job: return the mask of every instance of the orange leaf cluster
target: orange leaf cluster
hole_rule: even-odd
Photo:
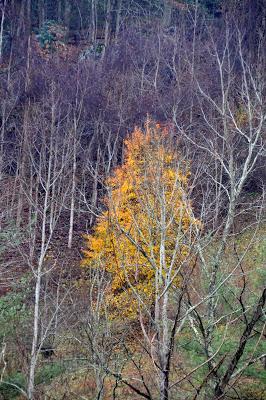
[[[154,303],[155,289],[155,282],[159,269],[162,283],[170,274],[172,278],[171,288],[176,288],[180,283],[180,277],[176,273],[181,264],[187,259],[190,252],[190,243],[193,229],[199,222],[193,217],[191,207],[186,195],[190,172],[187,164],[180,160],[179,154],[168,145],[169,133],[164,129],[148,121],[144,131],[136,128],[131,137],[126,140],[125,162],[122,166],[116,169],[112,177],[108,179],[109,194],[106,198],[107,209],[98,220],[92,235],[87,236],[87,248],[83,262],[85,266],[92,268],[96,266],[102,268],[111,275],[111,284],[108,300],[115,314],[134,318],[139,308],[144,306],[150,306]]]

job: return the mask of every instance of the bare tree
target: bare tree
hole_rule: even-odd
[[[205,398],[215,398],[219,391],[219,398],[223,398],[225,390],[242,355],[246,344],[252,333],[254,327],[262,317],[262,310],[264,302],[264,290],[256,296],[261,296],[250,322],[243,316],[246,325],[236,352],[228,363],[228,369],[224,376],[220,376],[219,367],[225,363],[222,359],[218,362],[213,359],[214,350],[213,343],[218,321],[221,318],[227,320],[219,308],[224,286],[233,282],[235,274],[240,274],[243,280],[243,291],[246,291],[246,273],[242,268],[242,262],[252,243],[253,237],[234,264],[225,269],[224,262],[226,250],[233,242],[239,233],[235,225],[238,219],[247,212],[257,214],[256,227],[261,221],[261,213],[259,207],[263,207],[263,197],[254,204],[250,202],[243,202],[243,194],[248,181],[256,170],[259,161],[265,150],[263,140],[265,129],[264,85],[261,79],[261,74],[249,62],[245,54],[243,42],[243,35],[236,25],[233,29],[227,20],[224,40],[222,45],[214,36],[210,36],[210,44],[205,48],[216,62],[217,79],[213,94],[206,88],[206,83],[200,72],[194,75],[198,101],[197,105],[204,125],[199,130],[195,128],[186,130],[181,128],[176,118],[174,117],[175,124],[189,143],[200,151],[209,161],[205,167],[206,180],[209,186],[209,190],[203,185],[201,217],[208,231],[198,243],[200,266],[204,278],[208,283],[208,288],[206,292],[201,292],[200,298],[206,298],[204,312],[199,311],[193,312],[192,325],[201,342],[208,360],[209,372],[205,382],[206,386]],[[243,304],[243,293],[235,297],[236,305],[232,306],[233,311],[243,307],[242,312],[251,305]],[[210,257],[206,249],[211,247],[213,251]]]
[[[25,133],[25,153],[30,161],[30,170],[24,174],[23,188],[29,209],[28,213],[29,219],[27,245],[27,252],[22,248],[24,257],[32,272],[35,282],[34,309],[33,328],[31,352],[27,393],[30,400],[34,395],[34,382],[37,359],[52,322],[55,317],[55,312],[52,316],[51,320],[45,330],[40,331],[40,325],[42,294],[42,284],[45,276],[51,273],[56,263],[56,259],[52,265],[46,262],[46,257],[49,251],[55,231],[69,192],[69,183],[66,179],[69,173],[68,167],[71,153],[69,136],[63,137],[61,142],[59,134],[60,124],[56,123],[57,119],[60,114],[60,101],[55,96],[55,85],[51,84],[50,99],[50,109],[36,107],[31,110],[31,118]]]

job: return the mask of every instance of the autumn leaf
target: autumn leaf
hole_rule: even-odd
[[[181,277],[177,272],[182,264],[189,258],[191,238],[196,227],[199,223],[193,216],[192,210],[187,195],[188,183],[190,172],[187,164],[182,161],[180,155],[167,144],[168,133],[158,125],[148,121],[143,131],[137,127],[131,136],[125,142],[126,148],[124,164],[115,170],[113,176],[108,179],[109,193],[105,202],[108,209],[97,221],[93,234],[87,237],[87,249],[84,255],[83,265],[88,268],[101,267],[110,275],[112,282],[108,299],[114,315],[123,315],[134,318],[140,307],[152,305],[156,290],[158,291],[158,271],[160,271],[160,284],[164,285],[164,280],[170,276],[172,290],[179,286]],[[162,254],[162,240],[164,248],[164,254]]]

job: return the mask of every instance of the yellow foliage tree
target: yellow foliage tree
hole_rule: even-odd
[[[111,284],[108,300],[113,310],[113,315],[125,316],[135,318],[137,313],[141,310],[150,310],[153,304],[156,314],[156,300],[166,292],[171,292],[180,285],[181,269],[191,261],[191,247],[196,228],[199,223],[193,216],[191,206],[187,197],[188,181],[190,173],[188,165],[171,146],[171,136],[166,128],[162,128],[157,124],[147,121],[144,131],[138,128],[134,130],[132,136],[125,141],[125,160],[123,165],[115,170],[113,176],[107,180],[108,194],[105,201],[106,210],[97,221],[93,234],[86,236],[87,244],[83,265],[91,268],[96,267],[104,268],[107,273],[111,274]]]

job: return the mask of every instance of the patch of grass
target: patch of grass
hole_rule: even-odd
[[[236,388],[239,399],[244,400],[266,400],[266,385],[261,385],[261,383],[257,381],[254,381],[249,379],[247,380],[243,380]],[[232,397],[235,398],[235,393],[232,393]]]
[[[35,381],[36,385],[43,384],[48,384],[55,378],[62,374],[66,371],[66,367],[63,364],[58,362],[59,363],[53,363],[42,366],[42,368],[38,370],[36,376]]]
[[[4,383],[0,383],[0,398],[4,400],[10,400],[14,399],[21,394],[19,390],[18,388],[22,388],[20,389],[25,390],[26,384],[26,380],[25,376],[21,372],[17,372],[5,378]],[[17,388],[15,386],[15,385],[19,387]]]

